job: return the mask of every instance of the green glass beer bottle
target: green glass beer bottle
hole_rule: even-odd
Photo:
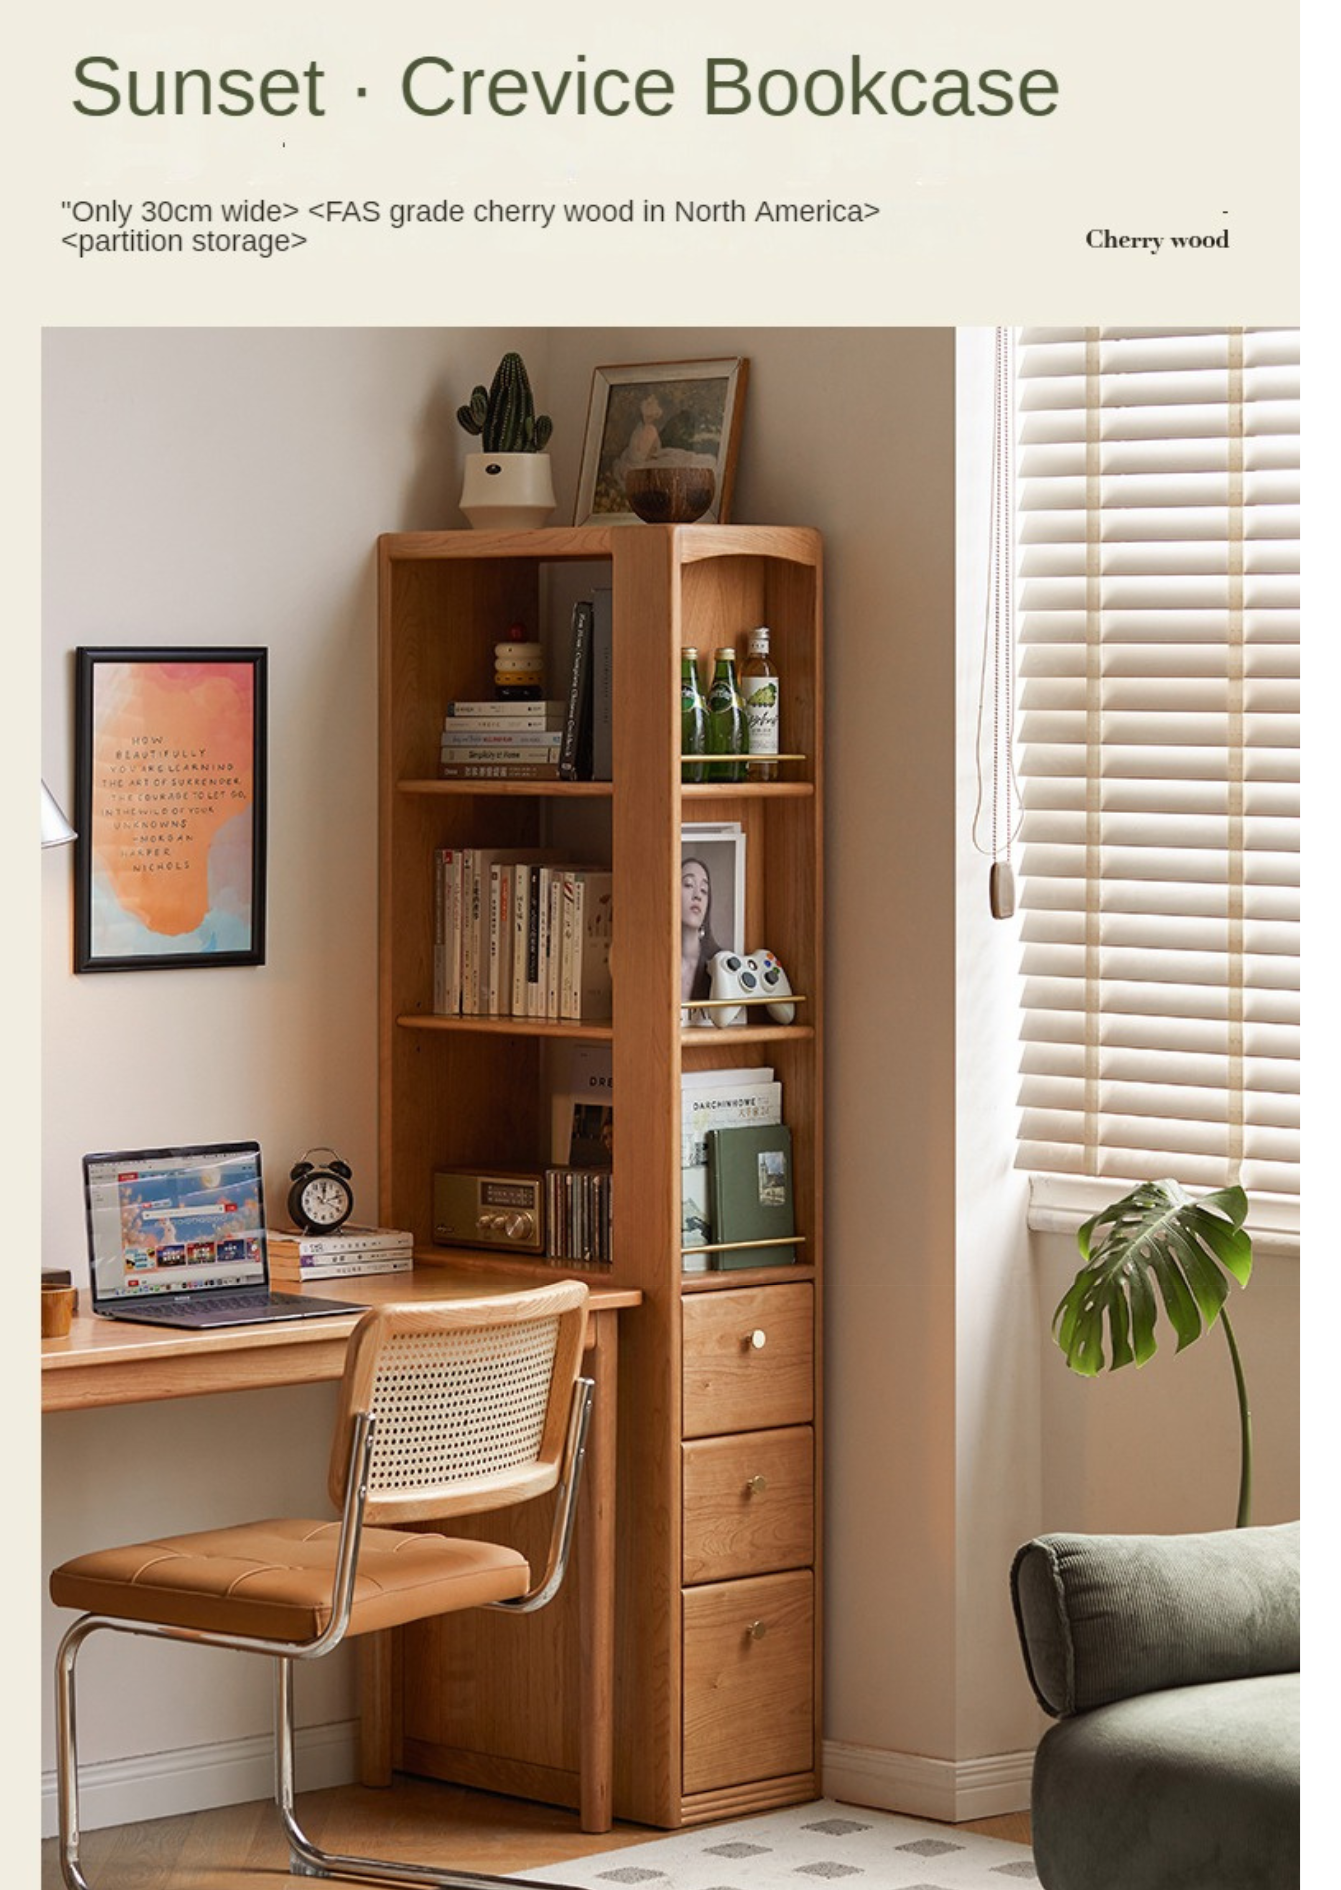
[[[707,737],[707,706],[701,687],[698,668],[698,649],[692,645],[682,648],[681,675],[681,699],[682,733],[681,742],[682,780],[686,782],[701,782],[704,778],[704,763],[684,759],[693,756],[701,756],[705,753]]]
[[[738,759],[747,751],[747,728],[744,705],[737,679],[734,647],[723,646],[715,649],[715,667],[707,698],[707,754],[711,757],[732,757],[727,761],[709,761],[707,772],[709,780],[734,782],[743,779],[743,763]]]

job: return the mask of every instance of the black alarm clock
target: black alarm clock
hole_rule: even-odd
[[[310,1234],[330,1233],[339,1229],[352,1215],[354,1204],[350,1167],[328,1146],[310,1149],[291,1169],[291,1183],[287,1203],[290,1218],[298,1228]]]

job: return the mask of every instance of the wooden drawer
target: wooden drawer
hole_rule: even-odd
[[[781,1285],[689,1295],[683,1303],[683,1436],[690,1438],[810,1423],[813,1416],[813,1293],[809,1284]]]
[[[683,1497],[684,1501],[683,1580],[686,1585],[809,1566],[814,1557],[814,1434],[807,1426],[696,1441],[683,1445]]]
[[[688,1794],[806,1772],[814,1766],[814,1651],[813,1580],[808,1570],[692,1588],[684,1595],[683,1791]]]

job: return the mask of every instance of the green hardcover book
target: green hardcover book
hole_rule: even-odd
[[[796,1248],[784,1245],[774,1247],[728,1244],[784,1239],[795,1234],[790,1130],[784,1124],[752,1124],[709,1130],[706,1137],[712,1217],[712,1240],[724,1247],[712,1256],[717,1269],[727,1270],[794,1263]]]

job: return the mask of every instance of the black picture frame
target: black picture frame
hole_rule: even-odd
[[[267,650],[253,646],[151,647],[104,646],[76,650],[74,969],[77,973],[261,965],[265,960],[267,780]]]

